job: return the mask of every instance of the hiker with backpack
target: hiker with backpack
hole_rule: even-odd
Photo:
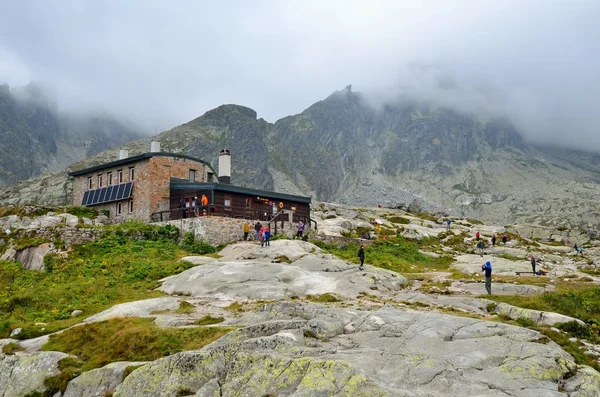
[[[447,222],[447,231],[450,231],[451,223],[452,222],[451,219],[447,219],[446,224]]]
[[[365,259],[364,244],[360,246],[358,253],[358,257],[360,261],[360,263],[359,270],[363,270],[364,262]]]
[[[485,288],[489,296],[491,294],[492,270],[492,266],[490,261],[487,261],[483,266],[482,264],[482,269],[485,273]]]
[[[495,247],[496,239],[496,235],[494,234],[491,239],[492,245],[494,247]]]
[[[503,235],[502,237],[502,241],[505,246],[508,240],[508,236],[507,235]]]
[[[479,254],[483,257],[484,252],[485,244],[483,241],[479,241],[476,246],[476,247],[478,250]]]
[[[532,255],[530,255],[530,260],[532,268],[532,271],[535,276],[536,274],[536,260],[534,256]]]
[[[262,225],[258,219],[254,227],[255,229],[255,240],[258,241],[261,239],[260,233],[261,227],[262,229]]]

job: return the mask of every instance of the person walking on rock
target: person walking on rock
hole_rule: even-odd
[[[360,263],[359,270],[363,270],[364,262],[365,258],[364,245],[361,245],[358,252],[358,257],[360,261]]]
[[[480,239],[480,233],[478,230],[475,235],[477,241],[481,240]]]
[[[257,219],[257,221],[254,227],[255,228],[255,232],[256,236],[255,235],[255,240],[258,241],[260,240],[260,231],[262,227],[261,223]]]
[[[305,226],[303,222],[301,221],[299,221],[297,228],[297,232],[296,237],[301,238],[303,237],[303,234]]]
[[[495,233],[492,237],[491,242],[492,242],[492,246],[495,247],[496,239],[496,237]]]
[[[531,267],[532,265],[532,271],[535,276],[536,273],[536,260],[534,256],[532,254],[530,257]]]
[[[447,219],[446,224],[447,222],[447,231],[450,231],[451,223],[452,222],[451,219]]]
[[[483,257],[484,252],[485,244],[483,241],[479,241],[476,246],[476,247],[478,250],[479,254]]]
[[[264,227],[261,226],[260,231],[259,229],[259,234],[261,245],[261,247],[264,246]]]
[[[250,227],[248,222],[246,221],[243,226],[243,237],[244,241],[247,241],[249,233],[249,227]]]
[[[265,244],[266,246],[270,246],[270,242],[271,234],[269,226],[266,226],[264,230],[264,236]]]
[[[502,237],[502,241],[505,246],[508,240],[508,236],[507,235],[503,235]]]
[[[485,273],[485,288],[489,296],[490,294],[491,296],[491,292],[492,272],[492,266],[490,261],[487,261],[483,266],[482,264],[482,269]]]

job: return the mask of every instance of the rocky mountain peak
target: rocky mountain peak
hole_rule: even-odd
[[[200,117],[192,121],[191,123],[201,125],[209,125],[221,127],[242,122],[251,122],[257,120],[257,112],[250,108],[243,106],[232,104],[228,104],[226,105],[222,105],[214,109],[207,112]]]

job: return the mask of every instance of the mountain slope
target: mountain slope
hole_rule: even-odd
[[[204,159],[216,166],[219,149],[230,148],[232,155],[232,182],[239,185],[312,196],[317,200],[366,205],[405,206],[416,200],[423,208],[473,217],[505,224],[517,222],[567,224],[585,228],[600,224],[600,207],[596,201],[600,188],[600,155],[532,145],[525,141],[508,119],[487,119],[428,104],[405,101],[389,104],[382,109],[371,108],[361,95],[348,87],[316,103],[298,115],[289,116],[271,124],[259,118],[252,109],[236,105],[223,105],[187,123],[164,132],[157,137],[164,151],[183,153]],[[0,192],[0,203],[19,203],[31,201],[54,203],[68,199],[69,182],[65,175],[58,174],[8,188]],[[116,150],[112,149],[87,158],[71,167],[79,169],[116,159]],[[147,138],[120,145],[133,155],[149,151],[151,141]]]
[[[57,171],[76,161],[124,142],[141,137],[141,135],[122,124],[106,116],[93,116],[60,114],[49,101],[43,98],[43,91],[34,85],[27,86],[18,91],[19,95],[15,95],[6,84],[0,87],[0,154],[0,186],[16,182],[48,172]]]

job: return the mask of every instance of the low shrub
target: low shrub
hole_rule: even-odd
[[[42,349],[46,351],[59,351],[76,356],[82,360],[81,369],[85,371],[103,366],[111,362],[124,361],[152,361],[165,356],[186,350],[193,350],[198,349],[229,332],[233,328],[215,327],[185,328],[160,328],[152,324],[152,318],[118,318],[71,328],[59,334],[52,335]]]
[[[197,325],[209,325],[216,324],[220,323],[224,321],[224,317],[213,317],[209,314],[210,315],[206,315],[199,319],[194,323]]]

